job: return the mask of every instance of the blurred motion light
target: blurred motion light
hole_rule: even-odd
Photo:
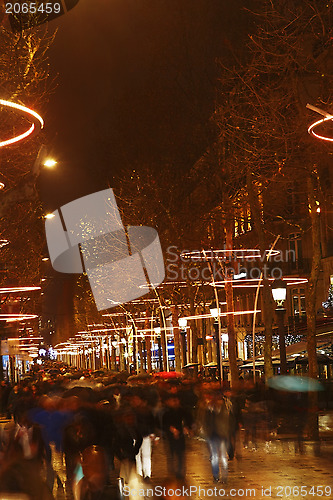
[[[27,131],[19,135],[7,140],[0,142],[0,148],[6,146],[13,144],[20,141],[27,137],[35,131],[37,125],[41,129],[43,128],[44,122],[41,116],[34,111],[24,106],[6,100],[0,99],[0,105],[6,107],[12,108],[19,112],[20,114],[27,115],[29,119],[33,121],[32,125]]]
[[[325,111],[315,106],[308,104],[306,106],[307,108],[312,110],[325,117],[311,124],[308,128],[308,133],[319,139],[330,142],[333,142],[333,137],[326,136],[319,134],[314,131],[315,128],[324,123],[328,121],[332,121],[333,119],[333,115],[332,115]]]
[[[51,158],[47,158],[43,164],[45,167],[49,168],[53,168],[57,163],[57,161]]]

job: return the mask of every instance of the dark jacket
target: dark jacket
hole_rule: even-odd
[[[203,409],[199,418],[204,434],[207,439],[211,439],[215,437],[222,439],[229,439],[231,430],[231,423],[230,412],[226,405],[223,402],[222,405],[207,406]]]

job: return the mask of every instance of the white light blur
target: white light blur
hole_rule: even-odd
[[[51,158],[48,158],[43,164],[45,167],[49,168],[53,168],[57,163],[57,161]]]

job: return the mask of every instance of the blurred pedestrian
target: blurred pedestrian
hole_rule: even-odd
[[[165,402],[166,409],[162,415],[162,428],[164,436],[168,444],[168,465],[169,473],[179,479],[183,479],[185,476],[185,435],[189,435],[192,429],[193,421],[191,414],[181,406],[179,397],[175,394],[169,394]]]
[[[0,491],[6,491],[14,494],[25,493],[29,499],[38,500],[53,500],[52,491],[48,488],[46,483],[42,478],[42,472],[45,462],[45,448],[40,427],[36,424],[32,423],[27,414],[18,412],[16,414],[16,423],[9,426],[4,439],[4,456],[0,476]],[[18,498],[16,494],[14,498]]]
[[[11,386],[4,380],[2,380],[0,386],[0,410],[1,416],[6,416],[8,419],[7,409],[8,405],[8,401],[9,395],[11,391]]]
[[[152,443],[155,439],[155,418],[146,400],[138,395],[133,395],[131,398],[131,405],[135,412],[138,429],[142,437],[142,443],[136,457],[136,472],[146,480],[151,479],[152,465],[151,461],[152,453]]]
[[[114,416],[115,432],[115,440],[114,444],[115,448],[115,454],[120,462],[120,477],[122,484],[128,484],[133,473],[135,474],[136,466],[136,456],[139,451],[143,441],[142,435],[138,428],[135,414],[132,408],[127,404],[122,406]]]
[[[230,434],[231,430],[230,423],[230,406],[227,399],[221,394],[217,392],[207,392],[198,414],[199,425],[203,432],[205,438],[209,447],[211,464],[213,477],[215,482],[221,481],[226,483],[228,475],[228,451],[230,444]]]
[[[107,485],[108,473],[108,464],[107,457],[103,448],[95,445],[93,445],[84,450],[81,455],[80,472],[81,477],[79,479],[74,485],[73,490],[74,496],[74,500],[110,500],[114,497],[112,489]]]
[[[9,419],[12,415],[14,419],[14,421],[16,421],[18,408],[20,402],[21,396],[21,391],[20,387],[18,383],[15,383],[9,395],[8,400],[8,404],[7,409],[9,417]]]

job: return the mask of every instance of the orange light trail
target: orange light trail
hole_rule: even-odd
[[[224,259],[228,259],[230,255],[234,255],[238,259],[261,258],[261,254],[259,249],[232,249],[228,250],[224,249],[217,250],[194,251],[186,252],[182,252],[181,257],[190,259],[201,260],[206,260],[207,258],[211,260],[220,258]],[[276,256],[280,254],[280,250],[273,250],[270,254],[270,256]],[[271,250],[265,250],[265,253],[269,253]],[[206,257],[203,254],[205,251]],[[240,253],[242,255],[236,255]]]
[[[0,294],[10,293],[14,293],[39,290],[42,288],[40,287],[2,287],[4,288],[0,288]]]
[[[255,278],[251,278],[247,279],[240,279],[236,281],[233,281],[232,284],[233,288],[250,288],[259,286],[257,285],[259,280]],[[308,282],[308,278],[294,277],[296,278],[290,277],[283,278],[284,282],[285,281],[287,286],[293,285],[304,284]],[[225,281],[219,281],[214,283],[218,287],[224,287],[226,282],[227,283],[229,282],[224,280]],[[268,278],[268,281],[274,281],[274,278]],[[260,285],[261,288],[264,285]],[[213,286],[212,282],[210,285]]]
[[[252,314],[257,313],[262,311],[260,310],[245,310],[243,311],[231,311],[218,314],[218,317],[225,317],[229,315],[232,315],[236,316],[246,314]],[[179,319],[193,320],[200,319],[209,318],[213,318],[212,315],[207,313],[207,314],[188,316],[180,318]]]
[[[0,314],[0,321],[12,322],[16,321],[20,321],[34,319],[38,317],[38,315],[34,315],[32,313],[31,315],[27,314]]]
[[[44,122],[42,118],[39,114],[27,107],[13,102],[0,99],[0,105],[3,106],[15,109],[29,116],[29,118],[34,120],[34,122],[27,131],[17,136],[7,140],[0,142],[0,148],[16,143],[24,139],[29,136],[35,131],[36,127],[35,125],[38,124],[41,130],[44,126]]]
[[[310,125],[308,129],[308,133],[321,140],[327,141],[329,142],[333,142],[333,138],[332,138],[318,134],[319,133],[314,132],[314,128],[327,121],[332,120],[333,120],[333,116],[328,116],[315,122]]]
[[[327,137],[314,132],[314,128],[315,128],[321,124],[327,122],[325,121],[333,120],[333,115],[332,115],[325,111],[317,107],[307,103],[306,107],[319,114],[324,116],[324,118],[317,121],[311,124],[308,128],[308,133],[321,140],[324,140],[329,142],[333,142],[333,138]]]

